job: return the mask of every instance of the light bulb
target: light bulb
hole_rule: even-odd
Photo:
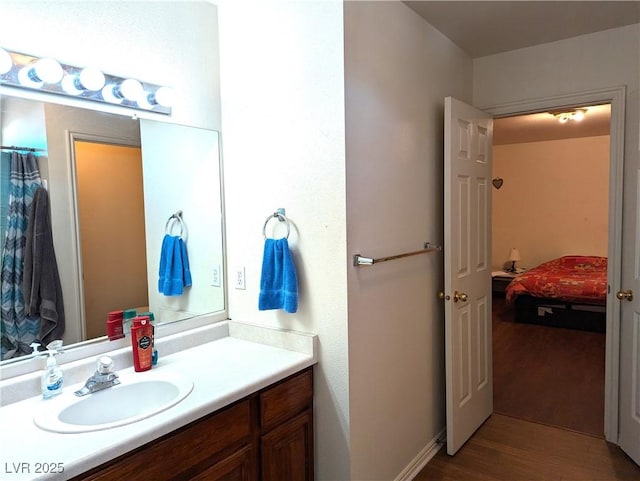
[[[51,58],[42,58],[36,62],[30,75],[35,75],[41,81],[47,83],[52,83],[54,84],[60,82],[63,76],[63,70],[59,62]]]
[[[119,91],[124,98],[130,101],[136,101],[143,97],[144,91],[142,84],[138,80],[132,79],[127,79],[122,82],[118,88]]]
[[[143,94],[140,99],[138,99],[137,103],[140,108],[147,110],[152,110],[154,106],[155,105],[156,105],[155,101],[153,101],[153,95],[146,92],[143,92]]]
[[[175,96],[174,91],[169,87],[160,87],[153,95],[153,99],[156,103],[165,107],[170,107],[174,104]]]
[[[110,103],[119,104],[122,102],[122,96],[117,93],[117,85],[109,84],[102,88],[101,92],[102,98],[106,101]]]
[[[584,119],[584,115],[585,115],[583,110],[577,110],[573,115],[573,120],[580,121]]]
[[[31,66],[27,66],[20,69],[18,73],[18,80],[20,84],[26,87],[38,89],[42,87],[44,83],[36,76],[31,73],[33,69]]]
[[[63,90],[67,93],[71,95],[79,95],[84,91],[81,87],[79,82],[79,78],[75,75],[67,75],[63,77],[61,84]]]
[[[81,86],[87,90],[92,91],[99,91],[104,87],[105,83],[105,77],[103,73],[99,70],[95,68],[91,67],[87,67],[82,70],[80,74],[79,79]]]
[[[0,75],[3,75],[9,72],[13,66],[13,62],[11,57],[9,53],[4,49],[0,48]]]

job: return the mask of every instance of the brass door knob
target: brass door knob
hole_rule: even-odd
[[[439,299],[444,300],[450,300],[450,296],[449,295],[445,295],[445,293],[441,291],[438,295]]]
[[[456,291],[453,297],[454,301],[455,302],[462,301],[460,302],[465,302],[468,300],[468,296],[466,293],[462,292],[458,292]]]
[[[632,301],[633,299],[633,293],[631,289],[624,291],[618,291],[616,294],[617,299],[622,300]]]

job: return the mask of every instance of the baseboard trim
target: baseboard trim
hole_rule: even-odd
[[[394,481],[412,481],[424,467],[438,452],[445,444],[446,440],[446,427],[434,437],[420,452],[402,471],[395,479]]]

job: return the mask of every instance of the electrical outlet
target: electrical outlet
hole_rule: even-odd
[[[211,286],[216,287],[220,287],[221,285],[221,276],[220,267],[220,265],[213,266],[212,273],[211,282]]]
[[[243,267],[238,267],[235,272],[235,288],[238,289],[244,290],[246,288],[245,283],[245,268]]]

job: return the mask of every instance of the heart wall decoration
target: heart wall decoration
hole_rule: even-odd
[[[498,177],[496,179],[495,177],[492,181],[493,186],[497,189],[500,189],[502,186],[504,182],[504,181],[502,178]]]

